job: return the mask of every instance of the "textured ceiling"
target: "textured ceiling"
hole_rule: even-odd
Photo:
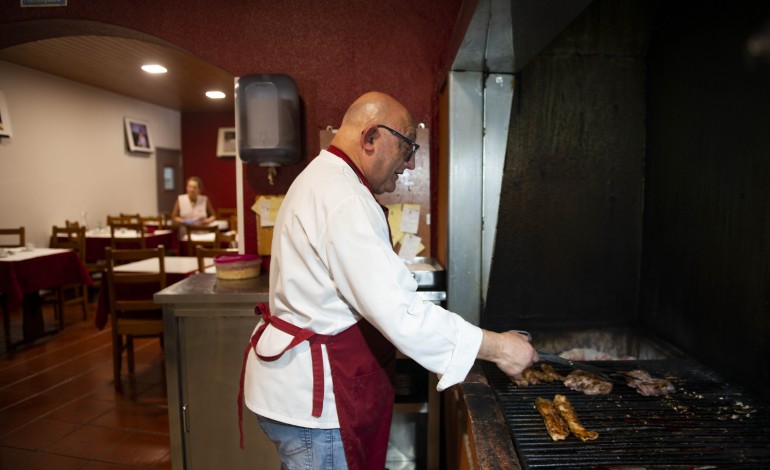
[[[68,36],[22,43],[0,50],[0,59],[12,63],[58,76],[168,108],[186,112],[213,112],[233,109],[233,76],[226,72],[184,51],[139,40],[105,36]],[[168,73],[155,75],[143,72],[140,67],[147,63],[158,63],[168,68]],[[227,94],[227,98],[220,100],[211,100],[204,95],[207,90],[221,90]]]

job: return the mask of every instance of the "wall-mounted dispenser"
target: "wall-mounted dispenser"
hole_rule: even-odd
[[[241,160],[250,164],[256,164],[270,168],[269,178],[271,183],[277,166],[299,162],[301,138],[298,93],[296,84],[290,76],[283,74],[249,74],[239,78],[235,85],[236,131],[238,150]]]

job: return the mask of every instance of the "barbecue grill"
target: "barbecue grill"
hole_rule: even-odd
[[[598,361],[590,363],[611,371],[646,370],[654,376],[669,378],[676,387],[676,392],[668,396],[654,397],[643,396],[621,382],[615,383],[611,394],[602,396],[590,396],[568,389],[560,382],[539,384],[518,388],[495,365],[485,364],[484,369],[509,429],[522,468],[625,468],[629,467],[658,468],[697,468],[701,467],[758,468],[770,464],[770,408],[754,400],[738,387],[726,383],[723,378],[693,361],[685,359],[639,361]],[[552,399],[555,394],[565,395],[573,405],[584,428],[600,433],[596,441],[582,442],[572,435],[563,441],[552,442],[534,405],[536,396]],[[559,373],[566,374],[571,371],[554,366]]]

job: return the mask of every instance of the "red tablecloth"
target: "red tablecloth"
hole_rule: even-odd
[[[72,250],[58,251],[54,253],[44,253],[40,256],[19,260],[8,260],[0,259],[0,292],[6,295],[7,306],[11,309],[20,306],[25,294],[34,293],[44,289],[53,289],[63,285],[80,283],[88,285],[94,285],[84,265],[77,255]]]

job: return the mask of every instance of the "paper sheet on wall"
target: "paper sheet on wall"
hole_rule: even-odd
[[[424,247],[421,243],[421,238],[418,236],[409,233],[405,233],[401,241],[401,246],[397,255],[403,259],[410,260],[414,259],[417,255]]]
[[[406,233],[417,234],[419,228],[420,208],[420,204],[403,204],[403,209],[402,209],[400,230]]]
[[[275,223],[279,209],[283,199],[282,197],[258,197],[251,209],[260,216],[260,225],[263,227],[271,227],[275,225]]]

